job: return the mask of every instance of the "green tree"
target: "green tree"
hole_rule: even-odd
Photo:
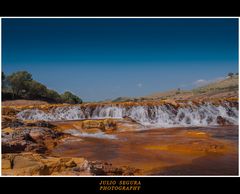
[[[62,101],[61,95],[56,92],[56,91],[48,89],[46,94],[46,98],[49,102],[50,101],[58,103],[61,103]]]
[[[33,81],[32,80],[32,75],[26,71],[19,71],[14,73],[13,73],[7,77],[7,81],[8,81],[10,86],[12,90],[13,95],[19,96],[28,91],[29,82]]]
[[[61,96],[63,102],[71,104],[81,104],[82,102],[82,100],[77,96],[68,91],[64,92]]]
[[[2,74],[2,91],[5,87],[5,85],[6,77],[3,71]]]
[[[40,83],[34,80],[33,80],[28,83],[28,90],[25,95],[26,98],[31,99],[42,99],[46,97],[47,95],[47,87]]]
[[[2,81],[5,80],[6,77],[4,72],[2,72]]]

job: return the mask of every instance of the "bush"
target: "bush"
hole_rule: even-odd
[[[46,95],[46,97],[45,97],[47,101],[52,102],[59,103],[63,102],[62,101],[61,95],[56,92],[57,91],[51,90],[48,89]]]
[[[29,82],[28,85],[28,92],[27,90],[24,96],[25,98],[30,99],[40,99],[40,100],[44,98],[45,96],[46,98],[47,92],[47,87],[42,84],[38,82],[33,80],[34,81]]]
[[[2,73],[2,79],[1,77],[2,81],[2,89],[5,88],[5,83],[6,77],[3,71]]]
[[[2,92],[2,98],[3,102],[5,100],[13,100],[14,98],[13,99],[13,94],[9,92]],[[20,99],[20,97],[19,96],[15,96],[15,98]]]
[[[233,77],[234,73],[231,72],[229,73],[228,74],[229,77]]]
[[[62,101],[62,102],[72,104],[81,104],[82,102],[82,100],[77,96],[68,91],[67,91],[61,95]]]

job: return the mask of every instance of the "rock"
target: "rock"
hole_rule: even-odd
[[[111,119],[106,119],[103,121],[105,128],[105,130],[116,130],[117,128],[117,124],[115,120]]]
[[[71,167],[70,168],[74,167],[78,166],[77,165],[74,160],[71,160],[65,163],[66,168],[67,167]]]
[[[9,167],[9,165],[4,168],[2,168],[3,172],[1,173],[8,175],[8,174],[13,175],[47,175],[48,170],[44,164],[40,161],[36,159],[36,157],[32,154],[26,153],[28,154],[10,154],[4,155],[3,154],[5,163],[7,163],[7,162],[11,164]]]
[[[27,146],[27,143],[24,141],[12,141],[10,142],[2,142],[2,153],[17,153],[21,152],[25,150]]]
[[[175,101],[177,100],[166,99],[168,100],[164,100],[165,105],[166,104],[169,104],[175,107],[176,108],[180,107],[179,106],[179,104]]]
[[[48,122],[44,121],[35,121],[29,120],[21,121],[14,116],[3,115],[2,118],[2,128],[6,128],[8,127],[15,128],[24,126],[31,127],[42,127],[51,128],[55,128],[55,126]]]
[[[35,166],[39,166],[41,163],[37,161],[34,157],[26,157],[23,155],[16,155],[14,158],[13,167],[14,169],[23,168],[27,168]]]
[[[58,139],[49,137],[48,137],[44,139],[44,143],[45,147],[49,150],[52,150],[56,145],[57,147],[58,141]]]
[[[82,122],[82,128],[85,129],[94,128],[98,128],[102,130],[103,131],[105,131],[105,126],[103,122],[104,121],[98,120],[86,120]]]
[[[48,147],[43,143],[31,143],[33,144],[28,144],[24,150],[24,151],[28,152],[32,151],[31,152],[41,153],[41,154],[45,153],[48,149]]]
[[[238,107],[239,101],[238,103],[238,98],[232,98],[234,99],[229,98],[225,100],[228,102],[228,103],[230,107]]]
[[[89,133],[88,134],[100,133],[103,131],[101,129],[95,128],[89,128],[91,129],[87,129],[87,131],[83,130],[78,130],[84,133],[85,132]]]
[[[2,116],[2,128],[8,128],[6,127],[15,128],[20,127],[24,125],[23,122],[22,122],[14,117],[10,116]]]
[[[79,167],[73,167],[72,170],[78,172],[80,172],[81,171]]]
[[[47,167],[50,175],[51,174],[55,172],[60,172],[67,167],[63,166],[61,159],[62,158],[51,157],[47,157],[46,159],[46,156],[43,160],[42,158],[40,159]]]
[[[4,133],[8,135],[9,133],[13,133],[14,131],[14,129],[9,127],[5,128],[2,130],[2,133]]]
[[[107,175],[106,168],[106,164],[105,166],[105,170],[103,164],[99,161],[95,161],[90,163],[91,165],[90,169],[91,173],[95,174],[96,175]],[[109,172],[109,168],[107,171]]]
[[[11,169],[11,163],[9,159],[2,159],[2,164],[1,162],[2,169]]]
[[[2,159],[2,175],[31,175],[29,176],[37,175],[132,175],[137,174],[139,170],[125,166],[123,167],[113,167],[110,163],[98,161],[94,161],[90,162],[83,158],[61,158],[44,156],[40,154],[28,153],[22,153],[18,154],[3,154]]]
[[[124,116],[123,119],[126,121],[133,123],[139,123],[137,121],[128,116]]]
[[[52,128],[56,127],[48,122],[44,121],[39,121],[25,120],[24,122],[25,126],[35,127],[33,126],[38,127],[44,127],[48,128]]]
[[[35,129],[31,130],[29,134],[32,139],[36,141],[40,139],[42,139],[44,134],[39,130],[33,130]]]
[[[3,107],[2,110],[2,115],[9,116],[14,116],[20,111],[18,109],[10,107]]]
[[[217,123],[220,125],[227,125],[231,124],[229,121],[220,116],[217,116]]]
[[[123,166],[122,168],[123,174],[121,175],[135,175],[140,174],[140,169],[138,169],[126,166]]]
[[[116,130],[117,128],[117,124],[115,120],[111,119],[105,119],[103,120],[86,120],[82,122],[82,127],[83,129],[87,129],[96,128],[101,130],[102,131],[107,131],[105,130],[109,131]]]
[[[2,152],[5,153],[17,153],[25,151],[33,151],[39,153],[43,153],[57,145],[57,139],[61,137],[64,134],[48,128],[39,128],[41,127],[34,128],[28,128],[22,127],[15,130],[3,130],[2,133]]]
[[[127,166],[119,167],[115,167],[111,164],[106,162],[96,161],[91,161],[90,164],[90,170],[92,174],[97,175],[134,175],[139,173],[141,171],[138,169],[132,168]]]

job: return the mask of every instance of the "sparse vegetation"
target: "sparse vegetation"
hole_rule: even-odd
[[[181,89],[179,87],[176,92],[176,94],[180,94],[181,93]]]
[[[230,72],[229,74],[228,72],[228,76],[232,78],[234,74],[235,73]]]
[[[133,99],[128,97],[119,97],[111,101],[114,102],[122,102],[133,101]]]
[[[236,95],[238,92],[238,81],[239,83],[238,77],[238,73],[235,74],[231,73],[227,78],[213,82],[207,85],[192,89],[193,90],[180,90],[180,88],[177,89],[164,92],[155,93],[151,95],[147,96],[145,96],[145,98],[150,99],[160,100],[167,99],[193,99],[205,97],[209,97],[214,96],[214,97],[219,96],[227,96]]]

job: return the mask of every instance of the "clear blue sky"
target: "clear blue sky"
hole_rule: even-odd
[[[101,100],[123,96],[143,96],[156,92],[179,88],[188,89],[196,86],[197,80],[211,81],[224,76],[229,72],[238,72],[238,19],[165,19],[161,18],[157,19],[80,19],[19,19],[3,18],[2,23],[2,69],[7,75],[15,71],[26,70],[32,73],[34,79],[61,93],[68,90],[80,96],[84,100]]]

